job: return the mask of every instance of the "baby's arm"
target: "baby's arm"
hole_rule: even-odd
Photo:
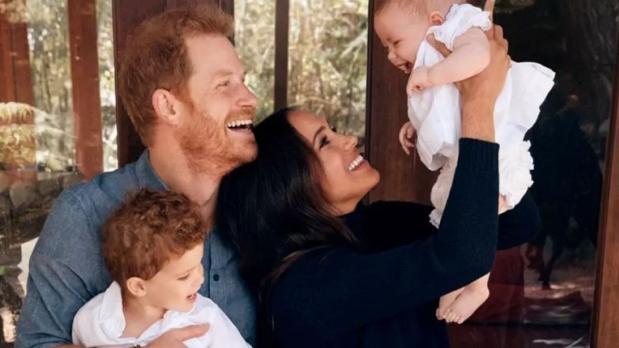
[[[471,28],[463,34],[455,39],[453,52],[439,63],[429,68],[429,78],[433,85],[438,85],[461,81],[477,74],[484,70],[488,65],[490,61],[490,49],[488,40],[484,32],[479,28]]]
[[[399,134],[399,140],[402,147],[404,151],[407,155],[410,155],[410,149],[415,147],[413,138],[416,132],[411,122],[407,121],[401,128]]]
[[[488,65],[490,61],[490,49],[488,40],[484,32],[478,28],[472,28],[455,39],[453,52],[446,57],[443,61],[431,67],[419,67],[412,72],[407,83],[407,93],[411,95],[428,87],[446,84],[461,81],[473,76],[484,70]]]

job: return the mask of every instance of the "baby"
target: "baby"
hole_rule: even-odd
[[[114,346],[121,347],[144,346],[169,330],[199,324],[210,324],[209,330],[202,336],[184,341],[185,346],[190,348],[221,347],[250,347],[244,340],[235,326],[218,306],[209,299],[201,296],[198,291],[204,281],[202,261],[206,227],[195,205],[181,194],[170,192],[156,192],[143,189],[128,198],[106,223],[102,232],[103,258],[113,281],[106,291],[96,296],[82,307],[74,317],[72,335],[74,344],[86,347]]]
[[[422,162],[431,170],[442,169],[432,189],[431,198],[434,209],[430,215],[430,220],[435,226],[439,225],[449,193],[458,157],[458,140],[460,136],[460,96],[454,83],[478,74],[486,68],[490,61],[490,45],[484,32],[492,27],[491,16],[494,0],[488,0],[484,11],[461,0],[376,0],[375,5],[375,30],[382,43],[388,50],[388,60],[406,74],[410,74],[407,86],[409,122],[405,123],[400,130],[400,141],[405,152],[409,154],[409,148],[416,147]],[[540,106],[553,85],[554,72],[536,63],[512,63],[504,87],[496,103],[494,113],[496,140],[500,145],[499,158],[499,214],[516,206],[532,184],[530,172],[533,168],[533,161],[529,151],[530,143],[523,140],[526,132],[536,122]],[[462,323],[488,298],[487,275],[466,286],[442,297],[437,310],[437,318],[451,322]],[[452,52],[445,58],[430,42],[442,43]],[[411,142],[416,134],[416,144]]]

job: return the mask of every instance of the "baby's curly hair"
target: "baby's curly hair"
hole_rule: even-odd
[[[128,194],[126,200],[111,216],[103,226],[102,235],[102,246],[104,260],[112,279],[120,284],[124,290],[127,279],[134,277],[139,277],[146,280],[151,278],[171,259],[180,256],[197,245],[202,243],[206,237],[206,225],[199,212],[197,205],[192,202],[183,194],[169,191],[154,191],[146,189],[142,189],[136,192]]]

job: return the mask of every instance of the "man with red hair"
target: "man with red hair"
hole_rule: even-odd
[[[54,347],[71,344],[71,326],[73,318],[80,307],[112,284],[102,256],[100,231],[105,220],[121,203],[127,192],[143,188],[162,191],[170,190],[182,193],[198,206],[208,229],[212,230],[217,188],[223,176],[234,168],[255,158],[257,150],[251,128],[255,116],[256,98],[244,83],[245,71],[229,39],[233,28],[233,19],[214,6],[170,11],[147,20],[140,25],[128,42],[119,77],[119,93],[134,125],[147,149],[137,161],[113,172],[101,174],[90,181],[75,186],[61,193],[48,217],[31,259],[26,299],[18,328],[16,347]],[[255,300],[240,278],[236,254],[221,240],[215,229],[205,243],[203,261],[205,281],[198,293],[210,298],[222,308],[248,342],[253,343],[255,332]],[[182,347],[182,341],[204,334],[206,327],[194,326],[170,331],[151,343],[152,347]]]

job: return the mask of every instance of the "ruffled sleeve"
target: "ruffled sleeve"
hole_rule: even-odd
[[[485,31],[490,30],[492,23],[488,12],[483,11],[479,8],[469,4],[461,4],[463,5],[454,4],[448,12],[444,23],[440,25],[430,27],[428,34],[433,34],[437,40],[445,44],[448,49],[453,50],[455,39],[460,36],[473,27],[477,27]]]

